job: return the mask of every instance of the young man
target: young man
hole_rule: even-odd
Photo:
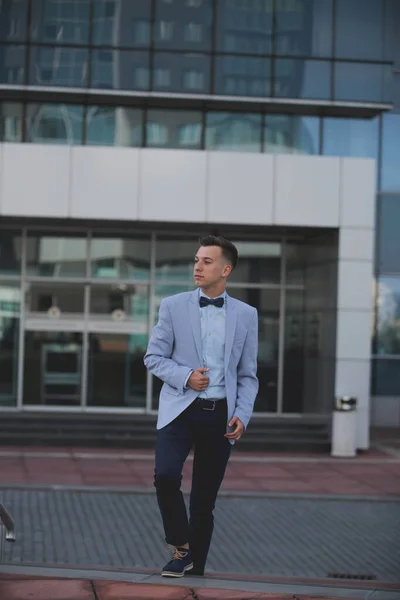
[[[193,292],[182,293],[165,299],[161,302],[158,321],[152,332],[144,362],[148,370],[164,382],[160,395],[155,462],[155,485],[167,543],[175,548],[172,558],[163,568],[161,576],[180,577],[186,574],[203,575],[213,530],[213,511],[218,491],[222,482],[232,445],[240,439],[250,419],[258,390],[257,367],[258,333],[258,317],[256,309],[229,296],[226,292],[226,282],[238,259],[237,248],[226,239],[210,235],[200,240],[200,247],[195,257],[194,278],[198,289]],[[194,446],[194,458],[189,521],[180,487],[184,462]]]

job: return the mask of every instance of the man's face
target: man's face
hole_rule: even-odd
[[[201,246],[198,251],[195,257],[194,272],[194,278],[198,287],[207,288],[222,283],[230,273],[232,269],[231,265],[227,264],[222,254],[222,249],[218,246],[209,246],[205,247]]]

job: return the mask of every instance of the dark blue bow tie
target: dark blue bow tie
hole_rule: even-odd
[[[217,307],[223,307],[224,303],[224,299],[225,298],[221,297],[214,299],[209,299],[203,296],[201,296],[199,302],[201,308],[202,308],[209,305],[213,305]]]

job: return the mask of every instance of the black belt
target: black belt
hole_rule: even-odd
[[[197,399],[196,397],[195,404],[196,404],[200,406],[202,410],[213,411],[215,410],[217,404],[221,403],[223,404],[226,399],[227,398],[219,399],[206,399],[198,397]]]

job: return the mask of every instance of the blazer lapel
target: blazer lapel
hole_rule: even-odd
[[[190,300],[189,307],[190,318],[192,329],[194,341],[196,348],[199,360],[199,364],[203,366],[203,358],[202,341],[201,328],[199,306],[199,300],[198,292],[199,291],[195,290],[192,295]]]
[[[227,370],[228,366],[233,343],[234,336],[236,328],[237,318],[237,313],[235,304],[234,299],[227,295],[226,320],[225,352],[225,371]]]

